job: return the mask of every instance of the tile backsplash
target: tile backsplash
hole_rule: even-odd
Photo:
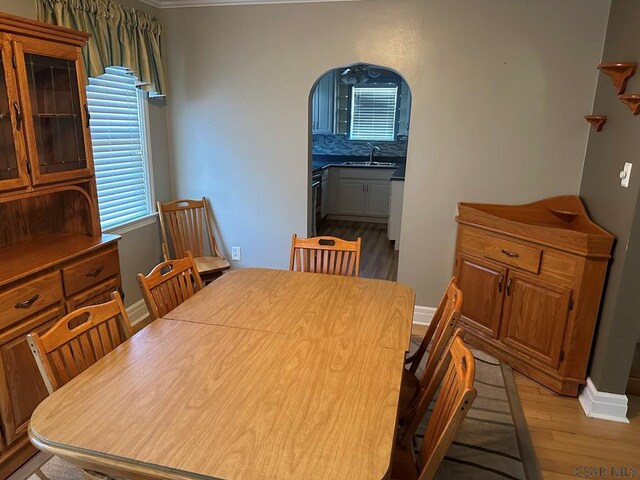
[[[321,134],[315,134],[312,136],[313,144],[313,153],[323,155],[340,155],[363,156],[368,156],[371,150],[367,143],[370,143],[379,147],[381,152],[376,152],[376,156],[393,157],[406,157],[407,147],[407,136],[398,136],[396,142],[377,142],[373,141],[369,142],[356,140],[349,140],[346,135]]]

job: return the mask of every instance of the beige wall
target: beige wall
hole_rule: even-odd
[[[350,2],[176,9],[163,11],[171,92],[169,101],[174,183],[178,196],[210,196],[225,247],[242,246],[244,266],[287,267],[290,233],[305,233],[307,225],[309,130],[308,92],[317,78],[328,69],[355,62],[368,62],[398,70],[412,88],[413,100],[399,273],[399,278],[417,290],[418,304],[435,306],[452,270],[457,201],[526,202],[552,195],[577,194],[589,128],[581,117],[591,110],[610,1],[596,0],[535,0],[516,2],[509,0],[371,0],[364,2]]]
[[[125,302],[128,306],[142,298],[134,276],[139,272],[147,272],[161,259],[160,238],[158,225],[154,224],[122,234],[122,239],[119,245],[122,280],[125,293]],[[150,100],[149,105],[149,122],[151,150],[156,198],[162,201],[167,201],[171,199],[170,172],[167,131],[167,114],[164,100]],[[36,15],[35,1],[31,0],[0,0],[0,11],[35,19]],[[135,0],[118,0],[123,4],[142,9],[156,15],[159,11]]]

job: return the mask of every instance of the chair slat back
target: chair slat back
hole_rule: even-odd
[[[419,480],[430,480],[434,478],[437,470],[470,408],[477,394],[474,384],[475,368],[475,361],[473,355],[463,342],[458,329],[444,357],[438,365],[433,379],[426,390],[421,394],[417,410],[406,431],[401,434],[401,443],[407,447],[412,441],[419,424],[426,413],[439,387],[439,392],[426,428],[421,448],[418,455],[418,460],[420,473]]]
[[[132,334],[132,328],[124,306],[118,292],[113,292],[111,301],[102,304],[83,307],[67,315],[58,321],[45,334],[29,333],[27,339],[47,389],[51,393],[74,378],[114,349]]]
[[[165,203],[157,202],[163,240],[165,260],[169,260],[169,239],[173,250],[173,258],[184,258],[188,250],[196,257],[201,257],[205,255],[205,231],[213,256],[221,256],[212,233],[208,215],[208,203],[205,197],[200,200],[193,200],[183,199]]]
[[[290,260],[290,271],[297,271],[359,277],[361,244],[361,237],[354,241],[347,241],[336,237],[326,236],[321,236],[309,238],[299,238],[293,233]]]
[[[191,252],[187,251],[185,258],[165,261],[159,264],[146,276],[140,273],[136,276],[152,320],[162,317],[203,288],[203,284],[199,275]]]
[[[409,370],[413,373],[416,372],[430,343],[431,345],[431,351],[427,359],[424,371],[421,377],[421,387],[426,389],[429,379],[433,377],[433,374],[438,363],[452,338],[460,317],[463,299],[462,291],[458,287],[454,276],[450,281],[438,307],[416,353],[413,355]]]

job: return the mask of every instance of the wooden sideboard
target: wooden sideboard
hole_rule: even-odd
[[[466,338],[469,342],[558,393],[575,396],[585,379],[604,282],[614,238],[590,220],[578,196],[562,196],[518,206],[459,203],[456,256],[454,271],[464,295],[462,321],[469,334]]]
[[[0,479],[4,479],[36,452],[26,435],[30,414],[47,393],[26,340],[27,332],[47,330],[58,318],[78,307],[107,300],[110,292],[121,289],[117,236],[101,234],[85,89],[86,79],[83,68],[81,49],[88,39],[88,34],[0,13],[0,435]]]

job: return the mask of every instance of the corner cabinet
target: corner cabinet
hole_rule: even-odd
[[[457,244],[454,273],[463,293],[462,322],[469,334],[467,339],[473,344],[558,393],[575,396],[580,385],[584,384],[603,286],[614,238],[590,220],[580,199],[574,196],[552,198],[520,206],[473,204],[461,203],[459,207]]]
[[[26,341],[26,335],[33,331],[45,331],[65,314],[81,306],[104,301],[112,291],[121,289],[118,249],[119,236],[101,234],[85,94],[85,77],[80,51],[88,39],[88,34],[0,13],[0,220],[0,256],[2,263],[0,270],[0,479],[6,478],[38,451],[29,443],[27,432],[30,415],[47,392]]]

